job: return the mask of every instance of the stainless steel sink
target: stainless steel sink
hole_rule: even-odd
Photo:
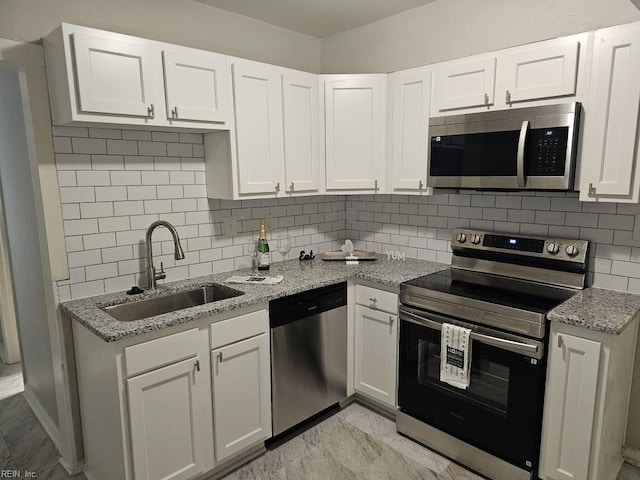
[[[185,291],[120,305],[105,307],[103,310],[116,319],[124,322],[137,320],[184,309],[208,303],[218,301],[243,295],[244,293],[229,287],[217,284],[211,284],[196,289]]]

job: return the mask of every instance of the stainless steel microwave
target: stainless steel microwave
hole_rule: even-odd
[[[580,118],[581,103],[576,102],[555,105],[430,118],[430,152],[427,185],[431,187],[492,190],[573,190],[577,141]]]

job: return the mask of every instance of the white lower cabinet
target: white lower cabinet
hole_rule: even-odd
[[[627,328],[619,335],[610,335],[578,327],[552,322],[549,349],[539,476],[542,480],[615,480],[622,463],[622,451],[630,393],[633,362],[637,332],[637,321]]]
[[[212,351],[211,357],[214,419],[214,431],[216,459],[219,463],[260,440],[264,441],[270,436],[271,430],[270,412],[271,408],[270,387],[270,363],[268,334],[265,333]]]
[[[75,321],[73,329],[86,475],[91,480],[188,480],[219,471],[249,452],[261,447],[264,441],[271,436],[270,367],[268,315],[265,305],[225,313],[193,322],[189,329],[168,334],[158,331],[113,342],[106,342]]]
[[[355,323],[355,344],[354,387],[355,391],[389,406],[395,409],[397,396],[397,350],[398,320],[397,311],[398,301],[395,293],[375,289],[367,286],[357,285],[356,290]]]
[[[142,374],[126,380],[128,397],[133,472],[135,480],[187,480],[204,471],[204,422],[205,418],[199,356],[197,356],[180,362]]]

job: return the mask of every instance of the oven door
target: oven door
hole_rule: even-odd
[[[526,470],[536,470],[538,462],[545,374],[544,344],[538,341],[519,337],[428,312],[402,307],[400,312],[399,379],[398,403],[401,411],[459,439]],[[440,358],[441,326],[444,321],[473,329],[470,387],[464,391],[440,381]]]

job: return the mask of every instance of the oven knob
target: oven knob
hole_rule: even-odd
[[[463,233],[459,233],[456,238],[456,240],[460,243],[465,243],[467,238],[465,234]]]
[[[565,250],[568,256],[573,257],[577,256],[579,252],[579,248],[575,245],[568,245]]]
[[[549,243],[547,247],[547,251],[551,254],[555,255],[555,254],[559,253],[560,248],[558,244],[556,243]]]
[[[479,235],[475,234],[474,233],[471,237],[471,242],[475,245],[479,244],[481,240],[481,238]]]

